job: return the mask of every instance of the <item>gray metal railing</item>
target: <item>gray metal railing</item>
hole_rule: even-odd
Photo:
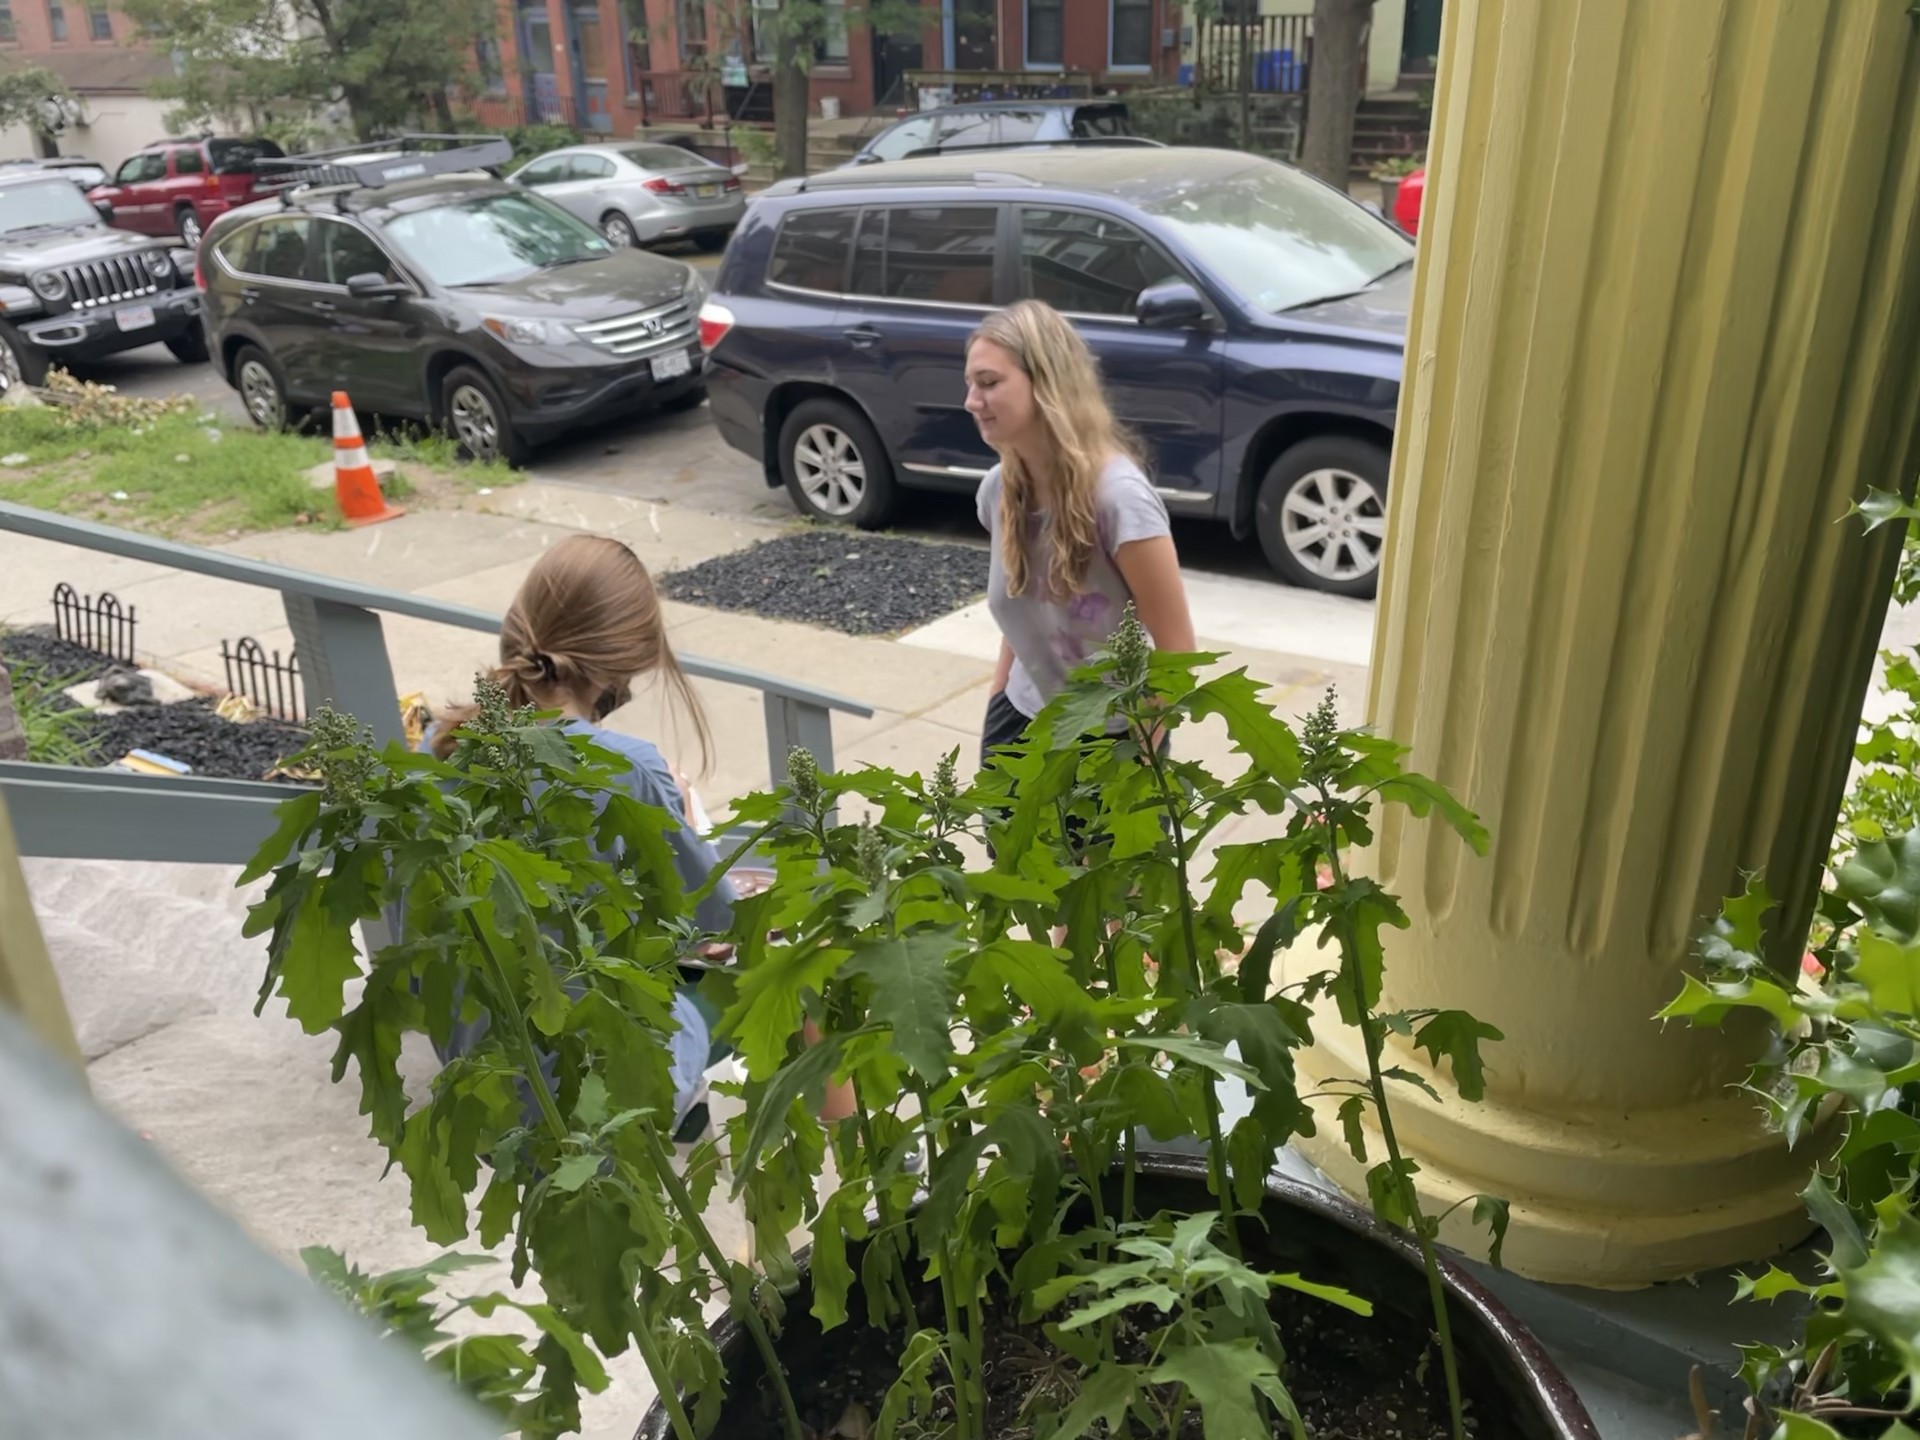
[[[311,708],[325,701],[369,724],[380,741],[403,738],[399,701],[380,616],[389,613],[497,635],[501,617],[480,609],[300,571],[0,501],[0,530],[279,592],[300,660],[302,689]],[[160,777],[16,762],[0,762],[0,782],[24,855],[229,863],[245,862],[271,832],[273,807],[289,793],[286,785],[190,777]],[[680,665],[691,676],[758,690],[763,696],[770,780],[785,780],[787,754],[794,744],[808,749],[826,771],[833,766],[831,715],[836,712],[867,718],[872,708],[832,693],[720,661],[683,654]]]

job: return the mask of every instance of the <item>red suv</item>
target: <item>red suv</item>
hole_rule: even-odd
[[[254,170],[255,160],[284,157],[282,149],[271,140],[202,137],[160,140],[127,159],[109,182],[88,192],[90,200],[110,203],[114,226],[152,235],[179,235],[185,244],[197,251],[203,232],[222,213],[262,197]]]

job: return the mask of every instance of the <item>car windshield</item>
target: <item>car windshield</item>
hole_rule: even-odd
[[[1413,242],[1357,204],[1301,173],[1274,163],[1259,163],[1223,178],[1192,181],[1144,208],[1180,231],[1189,252],[1203,258],[1242,298],[1268,313],[1278,313],[1361,291],[1412,261]]]
[[[619,152],[629,161],[642,169],[652,171],[672,171],[699,167],[712,163],[695,153],[679,147],[662,145],[647,145],[624,148]]]
[[[594,229],[534,195],[515,193],[480,197],[395,216],[384,224],[384,234],[402,249],[415,266],[438,285],[453,288],[510,281],[552,267],[600,258],[612,253],[612,247]]]
[[[42,179],[9,185],[0,176],[0,235],[46,227],[99,224],[101,218],[76,185],[63,179]]]
[[[218,173],[236,173],[252,169],[256,160],[284,158],[284,152],[276,142],[264,139],[246,140],[216,139],[209,142],[208,149],[214,170]]]

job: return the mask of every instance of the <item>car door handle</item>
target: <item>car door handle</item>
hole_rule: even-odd
[[[242,298],[245,303],[252,303],[258,300],[260,296],[260,292],[257,288],[251,287],[243,287],[240,293]]]
[[[873,326],[864,324],[844,331],[844,338],[857,348],[869,348],[878,343],[882,337],[880,332]]]
[[[338,311],[335,303],[328,300],[320,299],[311,302],[311,308],[317,312],[332,313]]]

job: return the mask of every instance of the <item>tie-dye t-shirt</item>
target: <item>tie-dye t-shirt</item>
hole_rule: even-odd
[[[1171,534],[1165,505],[1141,469],[1132,460],[1116,455],[1101,474],[1096,504],[1098,544],[1088,569],[1084,591],[1069,597],[1052,596],[1046,583],[1049,518],[1045,511],[1029,514],[1024,541],[1028,579],[1024,594],[1009,596],[1000,535],[1001,469],[996,465],[982,480],[976,497],[980,521],[993,539],[988,596],[989,608],[1015,657],[1006,692],[1009,702],[1031,719],[1064,687],[1068,674],[1091,659],[1116,629],[1132,594],[1112,558],[1118,549],[1135,541]]]

